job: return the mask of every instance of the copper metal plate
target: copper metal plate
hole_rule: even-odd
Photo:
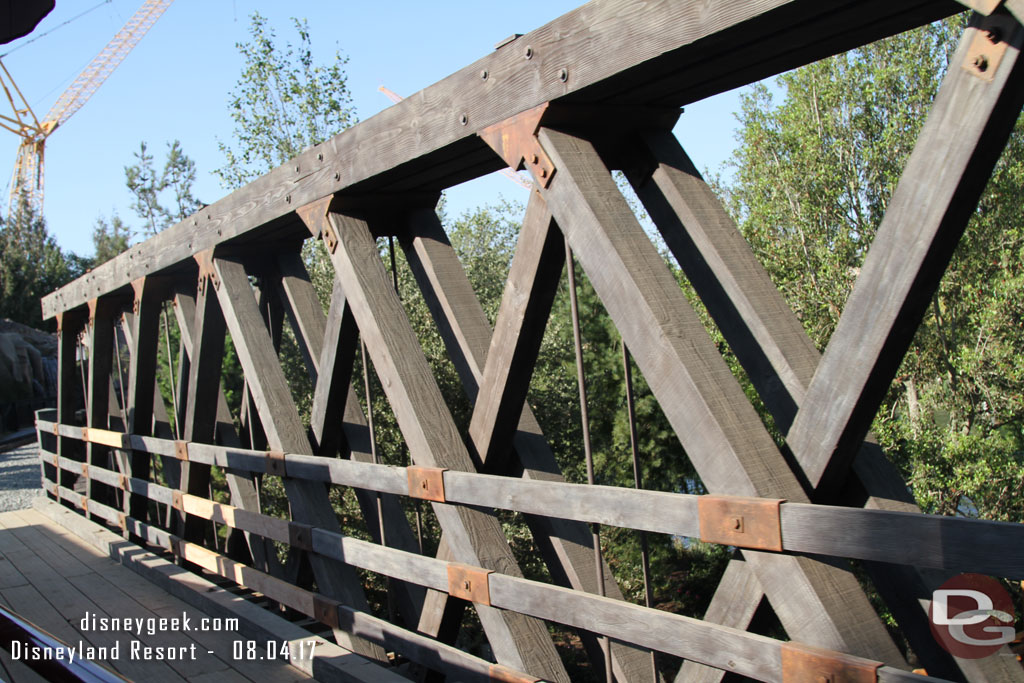
[[[339,628],[338,610],[341,603],[319,595],[314,595],[313,600],[314,614],[314,618],[318,621],[334,628]]]
[[[179,440],[180,441],[175,441],[175,457],[182,461],[188,461],[188,442]]]
[[[443,475],[445,468],[438,468],[409,466],[407,469],[408,489],[410,497],[439,502],[446,502],[445,497]]]
[[[467,565],[450,562],[447,566],[448,582],[448,591],[451,596],[485,605],[490,605],[488,575],[493,571]]]
[[[788,642],[781,645],[782,679],[783,683],[872,683],[877,681],[877,670],[883,663],[864,659],[843,653],[821,649],[798,643]]]
[[[268,451],[266,455],[266,474],[282,477],[286,476],[286,467],[285,454],[280,451]]]
[[[548,186],[555,171],[554,164],[541,145],[536,135],[542,118],[550,103],[545,103],[484,129],[478,133],[479,137],[491,147],[514,170],[524,167],[531,172],[536,182],[544,187]]]
[[[747,548],[777,551],[783,550],[782,543],[779,507],[783,500],[724,496],[705,495],[698,498],[698,506],[701,540],[708,542]]]
[[[293,547],[303,550],[312,551],[312,525],[295,522],[289,522],[288,528],[289,532],[289,544]]]

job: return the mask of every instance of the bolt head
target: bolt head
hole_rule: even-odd
[[[467,591],[471,589],[471,583],[468,579],[463,582],[463,588]]]
[[[533,50],[531,46],[526,46],[524,53],[524,56],[526,60],[528,60],[532,59],[533,55]]]
[[[483,70],[480,72],[480,76],[482,80],[487,80],[489,76],[489,74],[487,70]]]
[[[988,66],[988,58],[984,55],[978,55],[974,60],[974,65],[979,71],[983,72],[987,70]]]
[[[468,122],[468,116],[464,113],[460,115],[459,120],[460,124],[465,126]]]
[[[568,72],[566,68],[562,68],[559,73],[559,78],[562,83],[567,82],[568,78]]]

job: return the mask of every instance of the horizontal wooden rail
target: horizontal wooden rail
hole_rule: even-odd
[[[494,508],[694,538],[740,547],[809,553],[957,571],[972,571],[1018,580],[1024,578],[1024,524],[905,512],[772,501],[720,496],[704,496],[534,480],[447,470],[443,472],[444,502]],[[74,438],[108,444],[121,443],[122,448],[187,459],[194,462],[259,473],[267,473],[268,452],[203,444],[178,442],[38,421],[38,429]],[[280,456],[287,476],[400,495],[410,495],[408,468],[287,453]],[[701,501],[721,503],[726,509],[714,519],[731,528],[733,521],[749,530],[777,507],[777,522],[780,548],[774,548],[757,533],[749,544],[742,533],[723,534],[702,524]],[[118,481],[101,481],[117,487]]]
[[[836,4],[804,0],[706,0],[702,3],[650,2],[635,0],[594,0],[515,40],[461,70],[313,148],[150,239],[137,245],[41,300],[44,319],[84,305],[91,299],[128,287],[132,281],[192,259],[194,255],[239,237],[262,239],[309,235],[304,227],[294,225],[294,209],[335,193],[361,195],[416,191],[436,191],[500,169],[505,163],[477,137],[477,132],[545,102],[560,100],[581,106],[605,102],[612,96],[633,106],[677,107],[941,18],[963,9],[953,0],[861,0]]]
[[[453,575],[484,576],[483,594],[487,604],[597,633],[764,681],[784,681],[784,651],[806,647],[724,626],[600,596],[517,577],[480,570],[355,539],[337,533],[241,509],[112,472],[103,468],[55,456],[43,458],[44,462],[69,470],[211,521],[298,547],[383,575],[463,597],[469,586],[453,585]],[[50,482],[43,482],[47,492],[206,569],[252,589],[327,624],[346,628],[388,647],[409,638],[418,645],[412,653],[394,648],[414,660],[430,666],[421,650],[446,646],[288,583],[133,518]],[[868,680],[889,681],[905,680],[906,672],[840,653],[813,650],[817,656],[876,674]],[[481,674],[481,661],[458,651]],[[537,680],[512,671],[523,680]],[[912,680],[941,680],[916,676]]]

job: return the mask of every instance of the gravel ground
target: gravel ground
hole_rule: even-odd
[[[29,508],[34,498],[42,495],[38,446],[34,442],[0,453],[0,512]]]

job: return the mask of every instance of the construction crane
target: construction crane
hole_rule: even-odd
[[[517,184],[527,189],[531,189],[532,185],[509,168],[504,168],[501,173]],[[395,103],[401,102],[404,98],[388,88],[380,84],[378,90]]]
[[[0,115],[0,126],[18,135],[22,140],[18,152],[10,184],[10,194],[8,200],[8,215],[17,207],[24,193],[29,206],[37,215],[41,215],[44,191],[44,151],[46,139],[84,105],[164,12],[174,0],[146,0],[133,16],[58,98],[46,116],[40,121],[11,77],[5,66],[0,61],[0,83],[11,107],[13,116]]]

